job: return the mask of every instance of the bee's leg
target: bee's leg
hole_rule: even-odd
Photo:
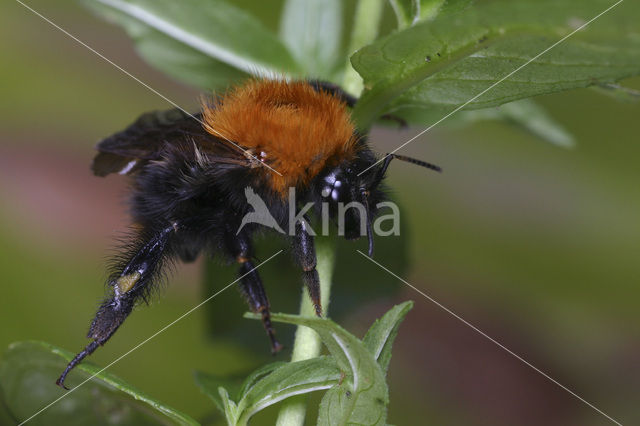
[[[60,386],[65,388],[64,383],[67,374],[86,357],[92,353],[112,336],[131,312],[136,302],[140,298],[145,300],[152,286],[166,255],[166,249],[171,235],[177,228],[176,223],[150,235],[146,238],[139,236],[138,241],[134,246],[128,259],[112,276],[110,283],[113,289],[112,296],[104,301],[100,306],[90,326],[88,337],[94,340],[79,353],[70,362],[56,382]]]
[[[238,273],[240,280],[240,288],[252,312],[261,314],[264,327],[270,340],[272,353],[277,353],[282,349],[282,345],[276,340],[275,331],[272,326],[270,314],[270,305],[263,284],[252,260],[251,249],[251,244],[249,238],[242,233],[237,235],[230,232],[226,237],[226,244],[229,251],[236,261],[240,266]]]
[[[316,256],[313,236],[308,231],[309,224],[307,219],[295,223],[295,234],[293,243],[294,255],[298,263],[301,267],[303,271],[303,281],[306,286],[318,317],[322,317],[322,310],[320,292],[320,283],[318,274],[316,270],[316,265],[317,261]]]

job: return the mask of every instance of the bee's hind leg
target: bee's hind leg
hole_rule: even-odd
[[[87,337],[94,340],[72,359],[56,382],[56,384],[66,389],[64,382],[68,373],[84,359],[99,347],[106,343],[128,316],[139,299],[146,300],[151,289],[157,280],[157,276],[167,256],[170,237],[178,228],[173,224],[163,229],[152,231],[143,231],[137,234],[127,250],[126,258],[116,268],[109,283],[112,288],[111,295],[100,306],[93,320]]]

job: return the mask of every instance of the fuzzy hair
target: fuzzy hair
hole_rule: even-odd
[[[282,196],[286,196],[289,187],[303,188],[324,168],[355,157],[357,147],[355,129],[346,106],[342,100],[322,90],[317,90],[306,81],[292,82],[261,80],[252,80],[240,86],[236,87],[220,98],[211,102],[203,102],[203,119],[205,130],[216,137],[220,136],[241,146],[278,171],[281,175],[266,170],[270,187]]]

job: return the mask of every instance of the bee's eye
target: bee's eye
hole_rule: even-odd
[[[339,169],[335,169],[329,173],[322,179],[321,194],[324,199],[334,202],[346,202],[349,195],[348,185],[344,179],[344,172]]]
[[[345,195],[345,189],[341,180],[335,180],[332,184],[328,184],[323,188],[322,193],[323,198],[329,199],[335,202],[344,201]]]

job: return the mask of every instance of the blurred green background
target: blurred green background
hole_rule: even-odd
[[[620,103],[590,90],[579,90],[536,98],[576,138],[577,146],[573,151],[557,148],[504,123],[487,122],[462,128],[439,127],[408,146],[402,153],[440,164],[446,172],[439,176],[402,163],[392,165],[389,184],[401,205],[411,263],[403,277],[572,390],[624,424],[638,424],[640,385],[640,316],[637,303],[640,296],[640,144],[640,104]],[[125,178],[114,176],[104,179],[91,176],[89,166],[97,140],[124,127],[143,111],[167,108],[167,103],[18,4],[10,1],[0,3],[0,108],[0,257],[2,292],[0,299],[0,348],[19,340],[38,339],[75,351],[87,344],[84,335],[103,292],[104,261],[114,240],[127,226]],[[402,425],[420,423],[486,425],[600,425],[610,421],[408,287],[401,287],[397,296],[374,303],[354,304],[343,326],[362,333],[373,320],[400,300],[415,299],[416,305],[401,328],[390,369],[390,423]],[[241,374],[264,363],[266,348],[251,350],[225,340],[210,339],[206,311],[200,309],[111,368],[112,372],[162,401],[201,420],[213,421],[214,407],[192,382],[194,369],[219,374]],[[137,58],[129,38],[121,30],[100,21],[75,2],[32,0],[28,4],[180,105],[196,110],[198,92],[172,81]],[[150,307],[139,309],[108,345],[96,352],[91,361],[104,366],[202,300],[202,263],[178,267],[165,294]],[[383,129],[372,132],[371,143],[378,152],[387,152],[419,131]],[[300,289],[286,287],[272,278],[278,270],[295,268],[284,256],[264,276],[274,310],[285,310],[278,302],[280,293],[297,293]],[[349,259],[354,270],[372,269],[395,288],[400,284],[363,258]],[[224,310],[240,298],[236,291],[228,291],[211,301],[211,309]],[[252,3],[268,25],[276,26],[278,6]],[[397,260],[377,256],[378,262],[389,266]],[[241,308],[228,313],[242,323]],[[623,84],[640,89],[639,78]]]

